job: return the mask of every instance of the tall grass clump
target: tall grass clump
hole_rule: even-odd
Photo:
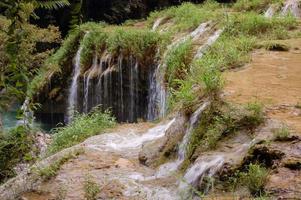
[[[193,58],[193,51],[192,40],[188,40],[171,49],[167,56],[166,62],[167,68],[167,80],[169,84],[169,88],[176,88],[177,86],[177,79],[185,79],[185,78],[189,71],[189,68]]]
[[[280,4],[284,1],[282,0],[237,0],[235,4],[233,5],[233,9],[240,12],[243,11],[255,11],[261,13],[267,10],[269,5],[274,4]]]
[[[184,3],[179,6],[175,6],[164,10],[163,11],[155,12],[151,13],[149,19],[148,17],[148,21],[151,25],[152,24],[154,23],[156,19],[160,18],[164,17],[163,18],[171,20],[174,24],[171,28],[172,33],[173,32],[178,31],[184,31],[191,30],[195,28],[200,25],[200,23],[210,20],[215,20],[221,17],[222,16],[222,12],[220,12],[216,11],[220,8],[221,8],[220,4],[215,1],[209,0],[200,5],[198,5],[190,3]]]
[[[248,168],[248,171],[244,173],[241,173],[242,183],[247,186],[251,194],[255,196],[260,196],[264,194],[264,187],[267,181],[268,175],[269,175],[269,171],[265,168],[257,164],[250,164]]]
[[[116,122],[114,117],[112,117],[110,112],[106,111],[107,112],[101,112],[99,108],[95,108],[91,113],[87,114],[83,114],[77,115],[73,121],[65,127],[58,128],[54,130],[53,140],[49,147],[48,151],[49,155],[55,153],[61,150],[72,146],[82,142],[89,137],[99,134],[104,133],[104,131],[115,126]]]
[[[283,125],[281,128],[277,129],[273,132],[274,136],[274,140],[279,141],[286,141],[288,138],[289,140],[289,138],[291,134],[289,128],[287,126]]]
[[[288,38],[288,30],[296,28],[297,24],[296,19],[292,15],[288,15],[283,17],[279,17],[267,18],[262,15],[252,12],[248,12],[246,13],[240,13],[231,15],[226,25],[225,32],[229,35],[233,35],[256,36],[257,38],[274,39],[281,39],[280,36],[277,32],[285,33]]]
[[[116,54],[121,53],[125,55],[133,54],[136,57],[141,60],[147,55],[150,54],[154,54],[154,52],[156,52],[158,47],[160,46],[161,42],[164,44],[163,37],[159,33],[150,31],[151,30],[144,29],[142,30],[132,29],[116,28],[109,36],[107,39],[107,47],[109,51],[113,54]]]

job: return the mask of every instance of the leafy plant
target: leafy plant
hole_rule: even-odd
[[[0,132],[0,182],[15,175],[14,168],[18,163],[25,161],[29,161],[32,159],[31,152],[31,150],[33,154],[34,149],[33,147],[34,141],[33,137],[29,130],[24,126],[19,126],[13,129],[12,129],[8,132]]]

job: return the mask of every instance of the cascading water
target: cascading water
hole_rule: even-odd
[[[172,48],[175,48],[189,39],[196,40],[201,37],[209,30],[211,22],[206,22],[200,24],[195,30],[188,34],[176,40],[169,45],[163,56],[163,63],[159,63],[157,67],[154,72],[149,74],[149,90],[148,111],[147,120],[153,120],[164,117],[166,113],[167,108],[166,107],[167,92],[165,86],[165,72],[167,66],[165,62],[167,55]],[[158,19],[155,23],[153,27],[157,28],[163,19]]]
[[[191,193],[190,189],[199,185],[202,183],[205,177],[213,184],[212,180],[209,180],[220,170],[224,163],[224,157],[222,156],[217,155],[215,156],[203,157],[195,162],[195,163],[192,167],[188,169],[184,176],[184,180],[180,183],[179,189],[181,193],[181,196],[185,198],[186,199],[190,198]],[[209,187],[208,183],[205,187],[204,192],[207,193],[210,188]]]
[[[178,153],[178,157],[176,161],[170,162],[165,164],[161,166],[156,174],[156,177],[164,177],[169,175],[178,169],[178,167],[182,164],[185,159],[186,151],[189,140],[194,129],[197,125],[202,115],[202,114],[210,104],[210,103],[211,102],[207,101],[201,105],[192,115],[190,119],[188,128],[187,129],[183,139],[180,145],[179,146]]]
[[[80,65],[80,61],[81,53],[83,48],[81,47],[80,47],[76,54],[76,56],[74,60],[74,68],[72,81],[71,86],[69,91],[69,95],[68,104],[69,104],[68,111],[68,121],[71,122],[77,109],[78,93],[78,79],[80,75],[81,71]]]
[[[290,13],[295,17],[297,18],[301,18],[301,11],[300,6],[301,2],[298,0],[287,0],[285,3],[284,7],[282,8],[281,15],[286,15]]]

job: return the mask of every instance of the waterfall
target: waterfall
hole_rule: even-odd
[[[284,7],[282,8],[281,15],[286,15],[290,13],[294,16],[294,17],[299,18],[301,17],[301,11],[299,7],[300,3],[300,1],[298,0],[287,0],[285,3]]]
[[[88,72],[88,76],[84,76],[84,112],[87,113],[88,113],[89,109],[89,94],[90,82],[92,75],[96,73],[97,69],[98,67],[99,69],[99,66],[97,62],[98,60],[97,55],[95,55],[93,59],[93,63],[89,73]]]
[[[124,118],[124,101],[123,84],[123,70],[122,66],[123,62],[123,56],[121,55],[119,55],[118,60],[118,66],[119,76],[120,92],[120,102],[119,107],[120,105],[120,111],[121,119],[123,122]]]
[[[80,61],[81,53],[83,48],[81,47],[80,47],[77,52],[74,61],[74,69],[73,73],[72,82],[71,86],[69,90],[69,94],[68,105],[69,103],[68,112],[68,122],[72,121],[73,118],[77,108],[78,92],[78,79],[80,75],[81,71],[80,65]]]
[[[135,116],[137,115],[137,111],[135,107],[137,97],[138,87],[138,67],[139,65],[137,60],[135,61],[135,65],[134,63],[132,55],[130,58],[130,102],[129,115],[129,119],[130,121],[134,121]]]

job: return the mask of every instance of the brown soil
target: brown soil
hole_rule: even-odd
[[[268,117],[280,120],[286,123],[297,131],[301,133],[301,108],[298,106],[301,102],[301,39],[296,39],[284,41],[291,46],[291,50],[287,52],[283,52],[260,50],[253,53],[251,62],[243,68],[238,70],[227,72],[225,74],[226,85],[225,90],[226,99],[236,103],[244,104],[249,102],[256,101],[263,103],[265,105]]]

